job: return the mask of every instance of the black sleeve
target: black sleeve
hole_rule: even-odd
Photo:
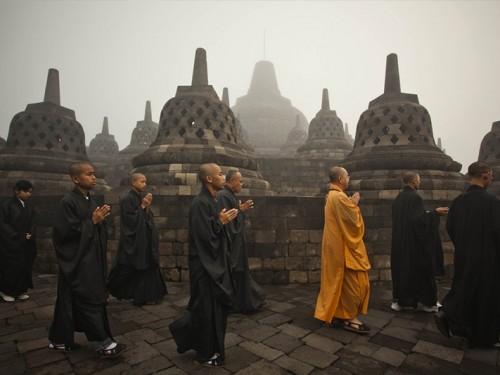
[[[59,264],[63,273],[70,274],[76,269],[85,253],[96,246],[95,239],[98,235],[98,226],[92,222],[91,216],[81,219],[78,211],[78,207],[76,203],[69,199],[63,199],[58,206],[55,217],[54,232],[54,240],[55,248]]]
[[[455,199],[450,206],[449,211],[447,217],[446,228],[449,236],[454,245],[456,240],[455,221]]]
[[[226,194],[219,194],[217,201],[217,212],[219,212],[223,209],[230,210],[228,209],[238,208],[238,214],[236,218],[232,221],[226,225],[226,229],[231,237],[232,238],[242,232],[244,228],[244,224],[245,216],[243,212],[239,210],[238,203],[234,201],[231,197]]]
[[[9,206],[8,202],[6,202],[0,206],[0,232],[2,236],[6,239],[11,240],[19,240],[19,234],[11,224],[12,220],[9,210]]]

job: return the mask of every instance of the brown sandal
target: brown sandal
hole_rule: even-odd
[[[370,332],[370,328],[362,322],[358,323],[350,321],[344,321],[344,324],[343,329],[347,331],[353,332],[359,334],[366,334]]]

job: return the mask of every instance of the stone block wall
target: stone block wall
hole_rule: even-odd
[[[327,190],[328,174],[329,169],[336,164],[335,161],[319,159],[313,160],[309,160],[297,158],[260,158],[257,160],[259,169],[263,176],[270,184],[273,191],[276,195],[293,196],[324,196]]]
[[[273,197],[254,197],[255,207],[247,217],[247,235],[249,263],[253,275],[258,282],[279,284],[294,283],[316,283],[320,281],[321,256],[321,243],[323,228],[323,217],[324,197],[297,197],[275,196]],[[189,279],[188,264],[188,213],[192,196],[155,196],[153,204],[153,210],[160,235],[160,264],[167,281],[185,281]],[[364,199],[361,204],[366,226],[365,240],[372,265],[370,276],[371,280],[390,280],[391,200],[376,200]],[[34,196],[33,201],[37,208],[38,257],[35,266],[40,273],[57,273],[56,261],[51,239],[54,209],[60,197],[40,197]],[[110,267],[118,247],[119,227],[118,191],[97,197],[99,202],[106,202],[112,206],[112,214],[108,220],[109,244],[108,260]],[[443,230],[442,236],[445,250],[445,263],[450,269],[453,258],[451,245]],[[436,207],[440,202],[431,201],[429,207]]]

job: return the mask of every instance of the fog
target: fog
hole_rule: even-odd
[[[358,118],[372,100],[383,92],[386,54],[398,53],[402,92],[418,94],[420,101],[429,111],[432,119],[435,139],[441,137],[448,154],[465,166],[477,159],[481,139],[490,130],[492,122],[500,119],[500,2],[463,1],[440,2],[382,1],[247,1],[70,1],[39,1],[1,0],[0,6],[0,135],[6,139],[11,118],[31,103],[42,101],[47,71],[51,67],[59,69],[61,82],[61,105],[75,110],[77,119],[85,128],[87,144],[100,131],[103,117],[108,115],[110,130],[122,149],[129,144],[131,132],[137,121],[143,118],[145,101],[152,100],[153,118],[157,122],[162,106],[175,94],[176,86],[190,84],[195,50],[199,46],[207,50],[209,81],[220,95],[223,87],[228,87],[232,106],[238,97],[247,93],[254,64],[264,58],[274,63],[281,93],[311,120],[321,106],[321,88],[329,88],[331,106],[354,134]]]

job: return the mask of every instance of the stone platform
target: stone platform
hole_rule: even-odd
[[[437,374],[441,375],[472,374],[500,374],[500,352],[496,350],[471,350],[459,339],[447,340],[438,333],[429,314],[415,312],[395,313],[388,308],[391,292],[386,283],[374,285],[369,314],[363,320],[373,328],[370,336],[361,336],[336,328],[325,327],[312,317],[318,285],[265,285],[268,297],[266,306],[261,312],[249,316],[233,315],[229,318],[226,342],[226,364],[223,368],[209,369],[201,366],[194,361],[194,353],[178,354],[167,325],[183,311],[188,301],[189,286],[185,283],[168,283],[169,294],[160,305],[136,307],[127,302],[111,299],[108,310],[113,332],[117,340],[128,345],[127,350],[118,359],[98,360],[82,334],[77,335],[77,341],[85,346],[79,350],[68,354],[47,350],[47,331],[52,317],[56,280],[54,276],[40,275],[34,279],[36,287],[28,301],[11,304],[0,302],[0,374],[149,374],[153,373],[174,375],[187,374],[323,374],[356,375]],[[441,296],[446,290],[447,285],[440,285]]]

